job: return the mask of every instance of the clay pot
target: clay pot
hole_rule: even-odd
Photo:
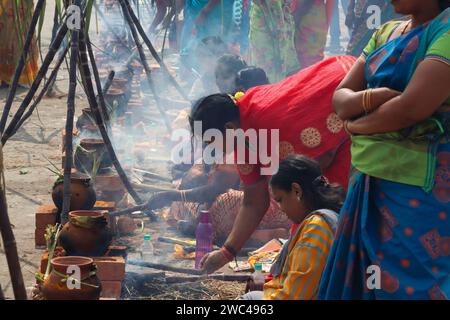
[[[73,211],[69,212],[69,222],[65,224],[60,233],[60,245],[64,248],[68,255],[77,256],[103,256],[106,252],[112,240],[112,235],[107,225],[107,211],[82,210],[78,211]]]
[[[51,260],[52,270],[48,277],[44,281],[42,288],[42,292],[46,300],[99,300],[102,288],[101,283],[95,272],[96,268],[92,258],[84,257],[63,256],[65,257],[58,257]],[[65,275],[71,274],[74,272],[68,269],[69,266],[78,266],[80,270],[80,289],[75,288],[71,289],[68,286]]]
[[[81,136],[84,138],[90,138],[101,139],[101,134],[99,128],[95,125],[84,125],[81,130]]]
[[[125,105],[126,101],[126,94],[124,90],[110,88],[105,96],[105,101],[116,114],[118,116],[123,115]]]
[[[78,118],[76,122],[76,127],[79,131],[80,130],[86,125],[95,125],[95,122],[93,113],[92,113],[90,108],[83,108],[82,111],[82,113]]]
[[[96,174],[97,172],[93,172],[95,161],[99,161],[98,172],[103,172],[108,168],[112,166],[112,161],[109,155],[103,140],[101,139],[81,139],[79,147],[76,148],[74,155],[74,164],[78,171],[83,172],[89,174]]]
[[[70,188],[71,192],[70,205],[70,211],[79,210],[87,210],[92,209],[96,201],[96,193],[92,184],[89,176],[81,174],[72,174]],[[58,179],[55,183],[53,187],[52,196],[53,201],[56,207],[60,210],[62,209],[63,201],[63,179]]]

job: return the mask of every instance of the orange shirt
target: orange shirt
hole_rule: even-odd
[[[322,273],[325,267],[328,256],[330,252],[334,237],[332,230],[324,218],[318,214],[313,214],[302,222],[292,236],[294,241],[291,241],[287,258],[280,275],[275,277],[264,285],[263,300],[305,300],[316,299]]]

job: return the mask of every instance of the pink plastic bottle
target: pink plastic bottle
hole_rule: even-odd
[[[205,255],[213,250],[213,227],[210,222],[209,215],[209,211],[200,211],[200,220],[196,230],[196,244],[195,267],[196,269],[200,269],[200,262],[204,255]]]

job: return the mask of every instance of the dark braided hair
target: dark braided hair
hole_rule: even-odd
[[[270,185],[288,192],[292,190],[292,183],[297,183],[301,186],[303,193],[303,197],[307,206],[310,210],[327,209],[339,212],[343,204],[345,197],[344,189],[339,185],[333,184],[329,184],[323,176],[318,162],[301,155],[290,155],[280,163],[278,172],[271,177]]]

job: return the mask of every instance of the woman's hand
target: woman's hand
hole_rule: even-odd
[[[228,263],[229,261],[225,256],[220,250],[216,250],[214,251],[209,253],[205,255],[202,259],[200,263],[200,268],[201,266],[202,270],[208,274],[210,274],[214,272],[222,267]]]
[[[170,191],[166,192],[160,192],[153,194],[147,202],[147,209],[151,210],[158,209],[164,207],[174,200],[172,200],[174,195],[177,191]]]

